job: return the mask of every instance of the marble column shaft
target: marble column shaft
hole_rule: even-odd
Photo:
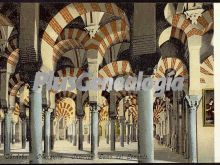
[[[91,151],[93,158],[93,159],[97,159],[98,157],[98,114],[97,103],[90,103],[91,109]]]
[[[46,110],[45,112],[44,125],[44,132],[45,130],[44,139],[44,152],[46,156],[49,156],[50,152],[50,118],[51,112],[50,110]]]
[[[42,97],[41,88],[39,88],[36,90],[31,89],[30,91],[31,111],[30,109],[31,117],[31,155],[30,163],[42,163],[42,128]]]
[[[139,133],[138,145],[139,157],[138,161],[141,163],[150,163],[154,162],[154,148],[153,129],[153,94],[152,89],[148,89],[150,90],[144,91],[142,90],[138,92],[138,135]]]
[[[78,140],[78,148],[79,150],[83,150],[83,116],[79,116],[81,117],[78,117],[78,135],[79,133]]]
[[[4,117],[4,154],[5,156],[9,154],[10,154],[10,138],[11,132],[10,134],[11,128],[11,112],[7,111],[9,110],[4,110],[6,111]]]

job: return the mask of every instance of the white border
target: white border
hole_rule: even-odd
[[[214,3],[214,90],[215,96],[214,94],[215,100],[215,120],[214,141],[215,163],[216,162],[220,162],[220,3]]]

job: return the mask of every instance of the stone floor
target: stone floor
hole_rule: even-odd
[[[134,142],[127,145],[126,142],[124,147],[121,147],[119,142],[116,143],[116,151],[111,153],[109,144],[106,144],[104,140],[100,141],[99,150],[99,159],[95,160],[91,160],[90,153],[90,144],[84,141],[84,147],[83,151],[79,151],[77,146],[73,146],[73,144],[67,141],[56,141],[55,146],[50,158],[43,159],[43,163],[100,163],[137,163],[137,142]],[[28,158],[28,143],[26,149],[21,149],[21,143],[17,143],[12,145],[11,146],[11,150],[12,154],[5,158],[3,156],[3,145],[1,145],[0,150],[0,164],[4,163],[5,164],[13,163],[18,164],[22,163],[25,164],[29,163]],[[184,159],[183,156],[170,151],[171,150],[163,146],[159,145],[155,142],[154,146],[155,150],[155,163],[173,163],[177,162],[188,163],[187,159]]]

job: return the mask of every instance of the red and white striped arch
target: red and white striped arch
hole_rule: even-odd
[[[98,64],[101,64],[104,56],[108,48],[110,48],[112,45],[123,42],[130,41],[130,38],[129,27],[126,23],[125,20],[116,20],[106,24],[99,29],[96,33],[94,37],[86,43],[85,44],[85,49],[92,52],[93,53],[97,54],[98,60]]]
[[[13,112],[13,113],[15,116],[19,116],[20,114],[20,107],[18,103],[15,103],[15,108]]]
[[[186,19],[185,15],[181,14],[175,14],[172,19],[172,26],[182,30],[184,31],[187,37],[188,38],[189,38],[194,35],[199,35],[201,36],[209,30],[214,28],[213,17],[213,8],[202,13],[202,16],[198,18],[197,22],[199,22],[195,25],[191,23],[191,21],[192,20]]]
[[[138,116],[138,112],[136,106],[137,105],[130,105],[129,107],[129,111],[132,115],[134,119],[134,122],[137,122]]]
[[[68,103],[64,101],[60,101],[56,106],[56,111],[55,115],[57,118],[61,118],[64,117],[66,119],[72,117],[70,116],[74,116],[74,110],[72,106]]]
[[[117,61],[113,62],[104,66],[104,67],[100,69],[98,73],[98,77],[101,78],[113,77],[118,75],[131,74],[133,73],[129,62],[127,61]]]
[[[90,39],[90,36],[88,32],[87,31],[76,28],[65,28],[61,33],[57,39],[57,43],[58,43],[63,40],[73,39],[79,41],[77,42],[84,46],[86,42]]]
[[[66,98],[70,98],[75,101],[77,94],[76,94],[72,92],[66,91],[62,91],[60,92],[55,95],[56,101],[57,103],[62,100]]]
[[[81,68],[75,68],[67,67],[63,69],[57,71],[58,76],[61,77],[68,77],[66,76],[73,77],[78,77],[83,73],[83,69]]]
[[[127,97],[128,100],[135,99],[137,95],[137,92],[131,91],[118,91],[117,94],[117,102],[116,100],[117,104],[124,98]]]
[[[213,76],[214,74],[213,65],[214,67],[214,58],[212,54],[211,56],[210,56],[205,60],[204,61],[201,65],[200,68],[200,75],[201,73],[200,77],[201,75],[200,82],[202,83],[206,83],[206,77],[209,76]]]
[[[108,107],[108,102],[106,98],[104,97],[103,96],[103,101],[100,108],[99,115],[99,121],[107,121],[108,119],[108,110],[107,105]]]
[[[158,65],[155,71],[155,78],[158,78],[165,77],[165,73],[167,69],[174,69],[176,72],[175,77],[182,76],[180,77],[184,77],[184,82],[188,82],[188,73],[187,69],[185,65],[180,59],[173,57],[170,57],[166,58],[160,58],[159,63],[158,61]]]
[[[71,3],[59,11],[50,21],[44,32],[42,39],[41,52],[42,52],[43,64],[45,68],[53,69],[53,64],[47,64],[46,61],[48,61],[48,56],[52,56],[53,47],[58,37],[65,27],[72,21],[79,16],[80,16],[89,12],[102,12],[109,13],[109,14],[117,16],[123,20],[125,20],[126,24],[129,24],[125,13],[113,3]],[[49,57],[50,60],[52,60],[52,57]]]
[[[7,68],[10,73],[14,73],[15,70],[19,59],[19,55],[18,42],[18,35],[16,31],[14,35],[13,35],[9,38],[7,47],[5,48],[5,52],[7,56]]]
[[[159,39],[159,46],[160,46],[167,41],[171,40],[170,39],[170,38],[174,38],[179,40],[182,44],[186,46],[188,45],[187,42],[187,36],[183,30],[179,29],[176,27],[170,27],[172,26],[169,27],[162,32]]]
[[[165,110],[166,102],[164,100],[157,98],[156,99],[154,103],[154,108],[153,106],[154,110],[153,109],[154,113],[153,118],[154,123],[158,123],[159,122],[160,114],[161,112]]]
[[[24,81],[21,79],[20,74],[16,74],[16,75],[11,78],[10,77],[9,84],[9,91],[8,91],[10,96],[16,96],[18,91],[23,84],[24,86]]]
[[[69,51],[73,49],[83,49],[83,47],[77,40],[73,39],[66,39],[68,40],[63,40],[61,41],[53,47],[53,57],[54,63],[55,63],[60,59],[62,55]]]

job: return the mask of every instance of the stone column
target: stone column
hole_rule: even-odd
[[[45,133],[44,134],[44,153],[46,157],[47,155],[47,158],[50,154],[50,149],[51,143],[50,145],[51,140],[50,137],[51,137],[50,133],[51,127],[50,129],[51,125],[50,120],[51,113],[53,110],[48,108],[48,109],[45,110],[45,114],[43,115],[45,115],[44,120],[44,129]]]
[[[131,127],[131,142],[134,142],[134,137],[135,133],[134,135],[135,127],[134,129],[134,124],[133,121],[130,127]]]
[[[42,155],[42,116],[42,92],[41,94],[42,89],[40,87],[36,90],[34,90],[32,89],[32,85],[29,86],[31,86],[30,91],[30,95],[31,111],[30,109],[31,117],[30,121],[31,123],[31,156],[30,163],[42,163],[42,156],[39,155]]]
[[[168,129],[167,133],[168,131],[167,138],[167,144],[169,148],[171,144],[171,143],[170,139],[171,141],[171,120],[170,113],[171,115],[170,109],[171,111],[170,106],[170,102],[169,98],[166,97],[166,105],[167,119],[167,128],[168,126],[167,131]]]
[[[115,118],[113,117],[110,118],[111,129],[110,138],[111,138],[110,143],[110,147],[111,151],[115,151],[115,137],[116,139],[115,134]]]
[[[56,140],[60,140],[60,127],[59,129],[60,125],[60,120],[57,120],[56,131]]]
[[[130,142],[130,124],[127,120],[126,125],[126,141],[128,145]]]
[[[67,141],[71,142],[70,136],[71,134],[71,128],[72,130],[71,126],[68,126],[67,129]]]
[[[15,128],[16,124],[15,122],[12,122],[12,144],[15,144],[15,134],[16,132]]]
[[[109,121],[107,121],[106,126],[106,143],[109,144]]]
[[[5,156],[9,154],[10,154],[10,137],[11,133],[10,135],[11,127],[11,114],[12,114],[11,110],[5,109],[4,110],[4,114],[5,112],[4,117],[4,154]]]
[[[110,127],[110,145],[111,151],[115,151],[115,137],[116,139],[115,134],[115,121],[117,113],[116,110],[116,92],[114,91],[110,91],[110,100],[109,111]]]
[[[90,128],[88,130],[87,143],[90,144],[90,141],[91,137],[90,139],[91,133],[91,124],[88,124],[88,128]],[[91,120],[91,119],[90,118],[90,120]]]
[[[18,128],[16,135],[17,133],[16,138],[16,142],[20,143],[22,140],[22,122],[20,118],[18,121],[18,127],[17,130]]]
[[[120,119],[120,141],[121,147],[124,147],[124,130],[125,124],[125,120],[124,116],[121,116]]]
[[[138,145],[139,157],[138,161],[141,163],[150,163],[154,162],[154,148],[153,129],[153,94],[152,89],[145,90],[147,91],[142,90],[138,92],[138,132],[139,136],[138,141]]]
[[[2,144],[2,119],[0,119],[0,148]]]
[[[50,149],[53,150],[54,149],[55,139],[55,130],[54,125],[55,113],[53,109],[50,116]]]
[[[83,150],[83,116],[79,116],[78,119],[78,136],[79,134],[78,139],[78,148],[79,150]]]
[[[133,141],[136,142],[137,140],[137,136],[136,131],[137,133],[136,129],[137,131],[137,124],[135,122],[133,125]]]
[[[93,157],[93,159],[97,159],[98,157],[98,115],[97,102],[90,102],[91,110],[91,153]]]
[[[83,133],[83,118],[85,114],[83,107],[82,98],[82,91],[77,90],[76,104],[77,110],[76,108],[76,113],[78,120],[78,148],[79,150],[83,150],[83,138],[84,140]]]
[[[199,105],[201,97],[202,96],[194,95],[188,95],[190,96],[186,96],[185,99],[188,107],[189,115],[189,153],[190,159],[192,163],[196,163],[198,162],[197,147],[197,114],[197,109]]]
[[[72,132],[73,142],[73,146],[76,146],[77,144],[77,134],[76,123],[77,122],[73,121],[72,126]]]
[[[178,135],[178,150],[179,154],[183,154],[183,128],[184,130],[183,125],[182,116],[183,118],[182,109],[182,96],[180,93],[178,100],[178,119],[179,123],[178,126],[179,124]]]

